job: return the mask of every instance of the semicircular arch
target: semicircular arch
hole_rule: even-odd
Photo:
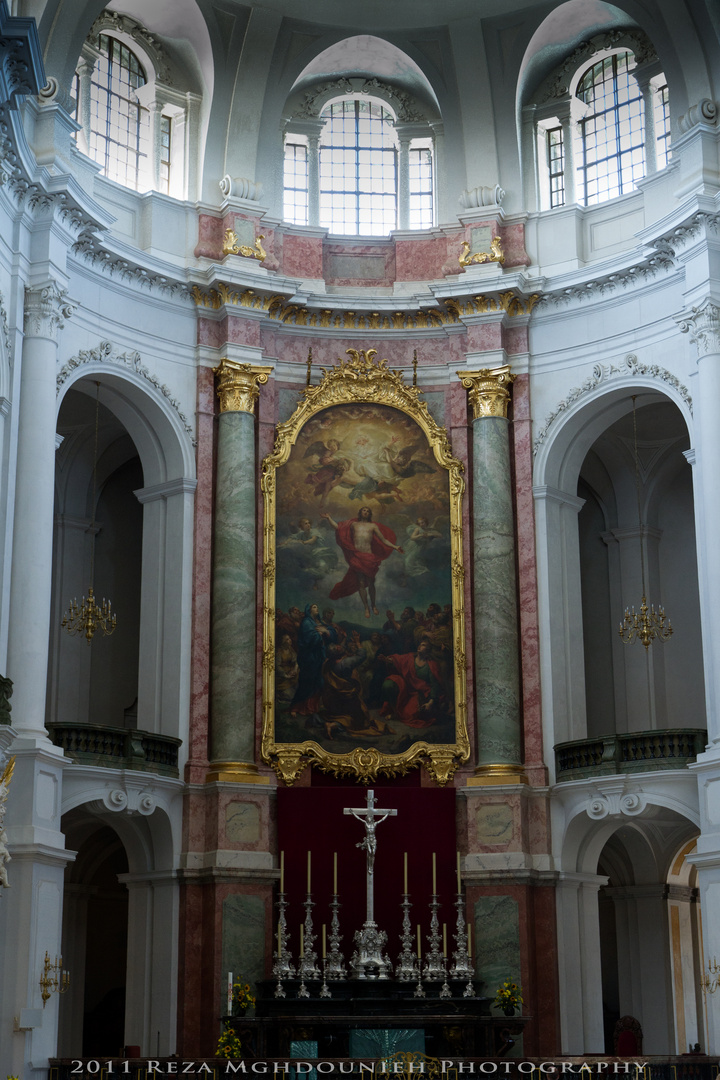
[[[191,437],[186,420],[159,389],[142,375],[123,364],[109,360],[85,362],[74,369],[63,383],[58,394],[58,410],[69,388],[94,396],[98,381],[100,402],[112,412],[123,425],[134,442],[141,460],[146,488],[182,477],[193,479],[195,475],[195,456]]]

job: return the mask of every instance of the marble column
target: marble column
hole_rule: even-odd
[[[720,624],[717,619],[720,608],[720,561],[717,557],[717,539],[720,532],[720,503],[717,497],[717,478],[720,473],[720,426],[717,421],[720,398],[720,306],[707,299],[688,313],[675,316],[681,331],[689,334],[697,349],[697,386],[693,393],[694,407],[694,448],[696,452],[694,482],[697,548],[709,747],[720,760]]]
[[[514,521],[510,459],[510,436],[507,409],[510,397],[508,389],[514,378],[507,367],[458,373],[469,394],[473,415],[473,517],[475,665],[477,769],[468,784],[492,784],[526,782],[522,767],[519,650]]]
[[[14,682],[13,723],[16,730],[46,740],[45,717],[51,603],[55,462],[57,333],[73,310],[55,282],[49,282],[25,291],[25,334],[23,342],[19,409],[11,590],[10,595],[10,635],[8,647],[8,675]]]
[[[44,724],[45,716],[51,601],[55,460],[57,335],[72,311],[63,290],[53,280],[26,289],[24,334],[21,359],[11,593],[8,674],[14,683],[11,718],[15,737],[8,753],[17,759],[4,822],[12,858],[10,868],[12,889],[0,905],[0,1031],[0,1075],[34,1076],[47,1069],[47,1058],[57,1055],[58,995],[54,993],[44,1009],[39,984],[45,953],[60,955],[64,870],[75,854],[66,850],[61,825],[63,769],[68,763],[61,750],[50,743]]]
[[[718,619],[720,600],[720,561],[717,556],[717,545],[720,532],[720,504],[717,498],[717,478],[720,473],[720,426],[716,420],[720,401],[720,304],[707,297],[689,312],[675,316],[681,332],[687,332],[697,348],[697,385],[693,392],[693,440],[695,452],[694,479],[696,529],[708,741],[705,751],[689,769],[697,775],[701,833],[698,839],[697,852],[688,856],[688,861],[696,866],[701,901],[703,948],[706,975],[711,958],[720,956],[720,626]],[[706,1054],[717,1054],[720,1050],[720,994],[706,994],[705,999],[707,1037]]]
[[[211,644],[211,671],[210,770],[207,781],[264,782],[255,763],[256,641],[256,482],[254,405],[259,395],[259,386],[267,382],[271,368],[233,362],[224,359],[216,370],[220,412],[218,427],[215,497]]]

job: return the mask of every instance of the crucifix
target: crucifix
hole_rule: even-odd
[[[389,973],[389,963],[382,953],[386,938],[385,932],[378,932],[374,919],[374,865],[377,848],[376,830],[378,825],[388,817],[397,815],[397,809],[375,808],[374,790],[368,790],[365,808],[344,808],[343,813],[354,817],[363,823],[365,828],[365,838],[355,845],[366,851],[366,893],[367,913],[363,931],[356,933],[356,941],[360,950],[353,959],[353,966],[359,978],[374,977],[387,978]]]

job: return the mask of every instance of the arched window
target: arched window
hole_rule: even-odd
[[[198,159],[199,115],[200,96],[188,90],[170,84],[169,67],[158,39],[129,17],[106,11],[96,21],[84,45],[77,67],[75,85],[77,119],[81,126],[77,136],[78,146],[101,166],[103,175],[125,186],[142,192],[153,190],[179,198],[191,199],[197,197],[197,172],[192,165]]]
[[[95,63],[90,82],[90,124],[89,153],[102,167],[104,175],[126,186],[139,189],[149,186],[149,112],[139,104],[136,91],[147,82],[146,74],[136,55],[122,41],[104,34],[99,37],[100,55]]]
[[[320,225],[335,233],[351,235],[384,235],[397,227],[397,156],[392,114],[379,104],[368,100],[347,99],[326,106],[320,117],[325,121],[320,138]]]
[[[319,225],[336,234],[373,236],[386,235],[396,229],[427,229],[434,225],[434,166],[433,141],[427,121],[400,122],[385,102],[360,94],[330,101],[320,108],[316,119],[290,120],[284,148],[284,220],[300,225]]]
[[[630,68],[635,66],[634,57],[628,52],[610,55],[590,67],[581,78],[576,91],[578,98],[588,109],[579,124],[579,139],[582,157],[578,167],[578,201],[588,205],[621,195],[633,189],[637,180],[645,175],[645,144],[643,100],[637,81],[630,73]]]
[[[550,209],[569,204],[592,205],[633,191],[639,180],[668,165],[670,153],[669,89],[650,41],[637,30],[623,34],[629,47],[602,48],[603,39],[591,39],[541,84],[528,111],[537,134],[538,185],[540,209]],[[584,53],[585,63],[578,63],[577,53]]]

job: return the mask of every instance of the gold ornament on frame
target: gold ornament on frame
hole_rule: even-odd
[[[405,384],[402,372],[389,370],[387,360],[376,360],[376,350],[346,350],[351,358],[325,370],[318,386],[307,386],[292,417],[278,426],[274,451],[263,461],[264,533],[263,711],[262,756],[288,785],[309,765],[370,783],[380,774],[401,775],[422,764],[439,784],[445,784],[469,755],[465,680],[464,573],[462,542],[463,464],[452,455],[447,433],[431,416],[418,388]]]

